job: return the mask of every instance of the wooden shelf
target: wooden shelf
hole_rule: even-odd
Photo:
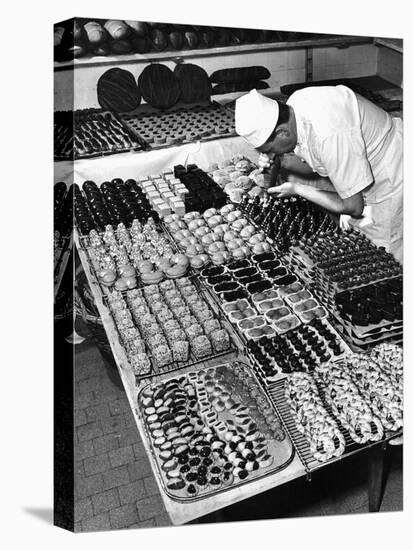
[[[286,42],[278,42],[237,45],[204,49],[175,51],[155,52],[150,52],[146,54],[137,54],[85,57],[65,62],[55,62],[54,67],[54,71],[67,70],[77,68],[95,66],[131,64],[129,63],[147,63],[199,58],[232,54],[242,54],[250,52],[269,51],[279,51],[293,49],[318,48],[332,46],[339,48],[345,48],[353,44],[360,44],[371,43],[372,39],[368,37],[340,36],[331,38],[321,38],[306,40]]]
[[[375,37],[374,42],[377,46],[381,46],[386,47],[400,53],[403,53],[403,39],[391,38],[376,38]]]
[[[399,99],[401,95],[401,89],[378,75],[372,75],[368,76],[360,77],[337,79],[322,80],[316,81],[295,83],[283,86],[281,86],[281,93],[288,96],[299,89],[309,86],[335,86],[341,84],[358,86],[373,92],[378,92],[382,93],[383,90],[394,90],[398,95],[393,97],[388,96],[389,99]],[[264,92],[268,92],[268,90],[264,90]]]

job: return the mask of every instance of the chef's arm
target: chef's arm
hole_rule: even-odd
[[[362,215],[364,207],[364,202],[362,192],[359,192],[346,199],[342,199],[335,191],[329,191],[317,189],[307,185],[299,183],[294,183],[295,194],[300,196],[310,201],[335,214],[346,214],[355,217],[359,217]]]
[[[364,209],[364,203],[363,196],[361,191],[346,199],[342,199],[335,191],[321,190],[308,185],[297,182],[285,182],[280,185],[271,187],[267,190],[269,194],[273,194],[280,198],[285,198],[296,195],[300,196],[335,214],[346,214],[355,217],[360,217]]]

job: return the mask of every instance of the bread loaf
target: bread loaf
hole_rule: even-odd
[[[113,39],[122,39],[126,38],[129,34],[131,30],[129,26],[123,21],[119,20],[108,20],[104,25],[104,27]]]

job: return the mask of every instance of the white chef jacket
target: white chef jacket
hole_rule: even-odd
[[[365,205],[362,219],[351,218],[350,223],[357,226],[370,237],[377,246],[384,246],[389,250],[401,261],[402,253],[402,190],[403,186],[402,163],[403,136],[401,119],[393,119],[389,114],[366,99],[356,94],[344,85],[334,86],[310,87],[294,92],[286,102],[294,109],[297,128],[297,145],[294,152],[297,156],[306,161],[309,166],[322,177],[328,177],[341,198],[346,199],[362,190]]]

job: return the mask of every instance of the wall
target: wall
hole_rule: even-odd
[[[403,87],[403,54],[386,47],[377,47],[378,53],[377,75],[378,75],[399,87]]]
[[[210,74],[217,69],[255,65],[264,65],[271,71],[271,77],[268,82],[272,90],[278,91],[281,85],[305,81],[305,49],[264,51],[241,53],[233,53],[222,56],[214,56],[192,59],[187,61],[201,65]],[[376,74],[377,68],[377,47],[373,44],[362,44],[340,49],[333,46],[313,49],[313,79],[327,79],[368,76]],[[88,66],[77,66],[74,70],[75,102],[75,109],[98,107],[96,85],[99,78],[111,65],[105,64],[99,64]],[[72,81],[72,70],[60,70],[55,72],[55,110],[63,110],[71,108],[68,91]],[[130,70],[137,78],[147,63],[132,61],[121,65],[123,69]],[[173,61],[161,61],[173,69],[175,65]]]
[[[349,78],[375,75],[377,70],[377,47],[373,44],[365,44],[361,45],[354,45],[344,49],[334,48],[315,48],[313,51],[313,80],[320,80],[342,78]]]

